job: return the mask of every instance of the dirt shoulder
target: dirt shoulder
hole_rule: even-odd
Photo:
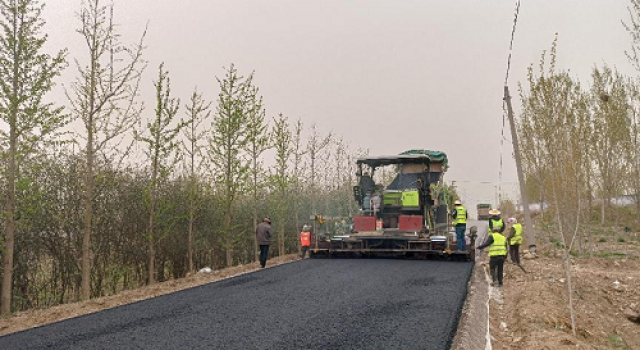
[[[523,260],[523,266],[528,271],[527,275],[515,265],[505,264],[506,275],[505,284],[501,295],[490,300],[490,328],[493,349],[640,349],[640,325],[628,319],[624,313],[629,309],[640,311],[640,250],[637,243],[626,245],[624,254],[614,253],[602,254],[589,258],[574,258],[571,268],[574,289],[573,296],[576,314],[577,338],[572,335],[567,282],[558,253],[552,246],[545,247],[544,254],[533,260]]]
[[[158,283],[154,285],[126,291],[116,295],[94,299],[88,301],[61,305],[45,309],[35,309],[19,313],[11,317],[0,319],[0,336],[87,314],[96,312],[155,297],[198,286],[258,270],[259,263],[247,264],[206,273],[199,273],[185,278]],[[267,268],[298,260],[298,255],[293,254],[268,260]]]

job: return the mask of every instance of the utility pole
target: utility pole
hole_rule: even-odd
[[[529,251],[534,253],[536,249],[535,233],[533,229],[530,212],[528,196],[527,195],[519,147],[514,119],[510,93],[507,85],[504,86],[504,100],[507,105],[508,118],[509,118],[513,147],[518,177],[525,220],[525,239],[529,246]]]

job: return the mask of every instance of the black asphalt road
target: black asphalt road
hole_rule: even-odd
[[[466,285],[472,269],[472,263],[458,262],[374,259],[309,259],[280,266],[81,317],[6,336],[0,338],[0,349],[195,349],[199,348],[220,349],[448,349],[457,325],[457,321],[466,293]]]

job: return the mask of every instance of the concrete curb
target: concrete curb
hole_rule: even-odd
[[[468,286],[468,292],[467,297],[463,306],[462,313],[458,324],[458,328],[453,340],[451,350],[492,350],[489,329],[489,287],[488,278],[482,263],[477,262],[474,266]]]

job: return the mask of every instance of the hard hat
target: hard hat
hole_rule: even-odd
[[[517,223],[517,219],[512,217],[512,218],[507,219],[507,223],[509,224],[513,224]]]
[[[455,200],[454,203],[454,205],[462,205],[461,201],[459,200]]]
[[[502,213],[499,210],[494,208],[493,210],[492,208],[489,212],[490,215],[499,215]]]

